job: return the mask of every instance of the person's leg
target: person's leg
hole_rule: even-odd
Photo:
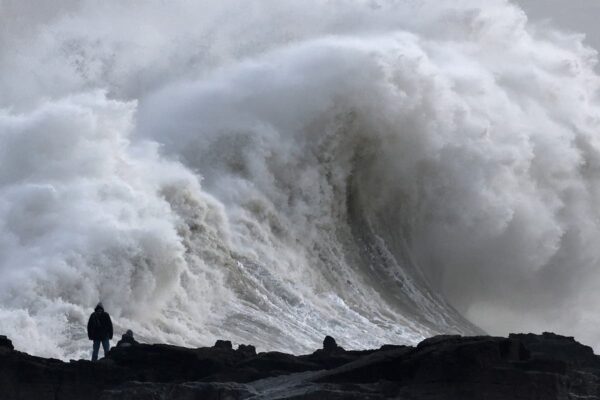
[[[104,352],[104,353],[105,358],[110,348],[109,339],[107,338],[102,340],[102,344]]]
[[[100,340],[95,340],[94,339],[93,344],[92,361],[97,361],[100,344]]]

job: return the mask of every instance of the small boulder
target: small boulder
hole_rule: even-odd
[[[11,350],[14,350],[14,345],[13,347],[12,341],[5,336],[0,335],[0,348]]]
[[[228,340],[217,340],[214,346],[212,347],[220,349],[232,350],[232,342]]]
[[[254,356],[256,355],[256,351],[255,346],[251,345],[248,345],[240,344],[237,349],[236,351],[246,356]]]
[[[343,347],[338,346],[334,338],[330,336],[326,336],[323,342],[323,352],[328,353],[340,351],[344,351]]]

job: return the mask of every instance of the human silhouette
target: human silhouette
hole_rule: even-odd
[[[98,355],[100,344],[102,344],[105,357],[111,347],[109,341],[113,336],[113,328],[111,319],[109,314],[105,312],[101,302],[95,307],[95,311],[90,316],[87,327],[88,337],[93,343],[92,361],[96,361],[98,359]]]
[[[117,342],[117,347],[129,347],[135,345],[139,344],[138,343],[134,338],[133,332],[131,330],[127,330],[125,334],[123,334],[121,339]]]

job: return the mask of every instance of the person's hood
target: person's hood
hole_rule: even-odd
[[[104,311],[104,308],[102,303],[100,302],[96,305],[95,310],[96,311]]]

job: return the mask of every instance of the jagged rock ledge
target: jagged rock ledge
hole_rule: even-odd
[[[256,353],[253,346],[243,345],[234,350],[229,341],[218,341],[214,347],[193,349],[159,344],[142,344],[125,348],[113,348],[107,358],[94,363],[82,360],[67,362],[36,357],[14,350],[11,341],[0,335],[0,397],[4,400],[68,400],[75,399],[98,400],[227,399],[409,399],[413,400],[526,399],[600,399],[600,358],[594,354],[591,348],[578,343],[572,338],[546,333],[541,335],[513,334],[507,338],[483,336],[474,337],[438,336],[425,340],[415,347],[387,345],[375,350],[347,351],[336,345],[334,339],[326,339],[324,348],[311,354],[298,356],[275,352]]]

